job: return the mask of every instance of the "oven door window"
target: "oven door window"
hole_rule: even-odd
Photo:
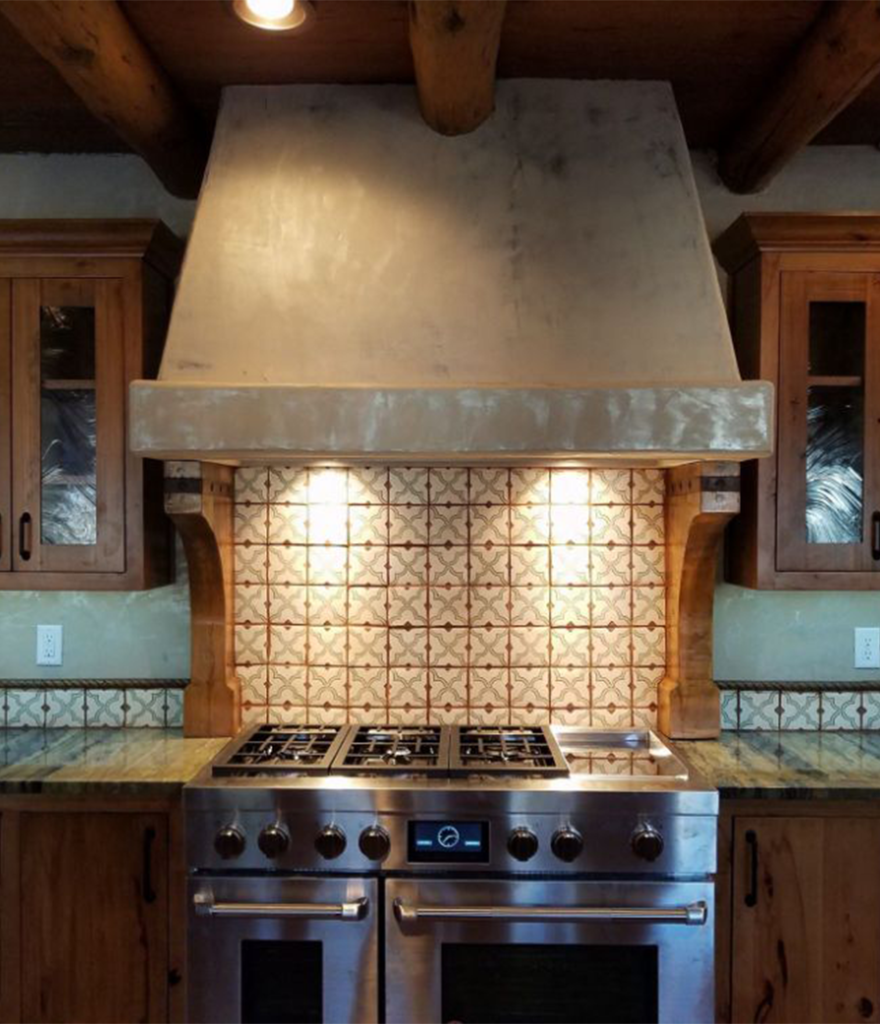
[[[518,1024],[563,1024],[599,1022],[640,1022],[658,1022],[658,947],[651,945],[504,944],[444,943],[441,952],[442,1021]]]
[[[243,940],[241,944],[241,1021],[245,1024],[323,1024],[323,942],[317,941]]]

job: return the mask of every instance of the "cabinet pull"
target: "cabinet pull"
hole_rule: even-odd
[[[1,512],[0,514],[0,560],[3,556],[3,517]]]
[[[745,833],[745,841],[749,848],[749,855],[750,859],[749,868],[749,873],[750,881],[749,890],[746,894],[744,900],[745,905],[749,907],[753,907],[757,904],[758,882],[758,840],[755,831],[750,830]]]
[[[880,511],[874,511],[871,521],[871,533],[872,557],[874,561],[880,561]]]
[[[26,512],[20,516],[19,523],[19,554],[22,560],[27,561],[31,558],[31,529],[32,519],[30,513]]]
[[[156,901],[157,895],[153,887],[152,876],[152,850],[156,835],[155,827],[150,826],[145,829],[143,839],[143,859],[142,890],[143,898],[146,903],[152,903]]]

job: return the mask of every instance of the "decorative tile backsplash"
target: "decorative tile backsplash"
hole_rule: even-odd
[[[880,730],[880,685],[826,684],[821,685],[789,683],[780,684],[723,682],[721,688],[722,729],[745,731],[841,731]]]
[[[7,728],[50,728],[73,727],[87,728],[180,727],[183,723],[183,691],[187,680],[91,680],[4,680],[0,686],[0,722]]]
[[[375,467],[247,467],[236,472],[236,659],[245,721],[573,723],[614,727],[653,725],[666,656],[665,603],[664,474],[657,470]]]

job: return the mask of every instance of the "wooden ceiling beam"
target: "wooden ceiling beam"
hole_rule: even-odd
[[[719,173],[726,186],[736,193],[749,193],[761,190],[788,161],[861,93],[880,71],[880,2],[876,0],[829,0],[778,79],[720,153]]]
[[[428,125],[444,135],[457,135],[472,131],[488,118],[494,108],[495,72],[506,0],[411,0],[409,7],[409,35],[421,112]]]
[[[189,199],[197,196],[207,158],[207,141],[200,126],[176,96],[170,80],[129,24],[116,0],[0,0],[0,12],[38,53],[53,66],[90,111],[109,126],[148,163],[163,184],[172,194]]]

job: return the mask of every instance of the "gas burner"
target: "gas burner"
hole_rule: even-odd
[[[360,726],[350,732],[332,766],[333,774],[382,774],[395,773],[427,775],[446,775],[448,770],[449,733],[447,727],[435,726]]]
[[[249,776],[283,774],[326,774],[342,742],[345,727],[337,726],[263,724],[257,726],[247,733],[229,756],[214,764],[212,774],[222,776]]]
[[[515,774],[526,773],[544,776],[564,776],[569,774],[568,765],[549,728],[542,726],[461,726],[452,736],[451,775],[486,774]]]

